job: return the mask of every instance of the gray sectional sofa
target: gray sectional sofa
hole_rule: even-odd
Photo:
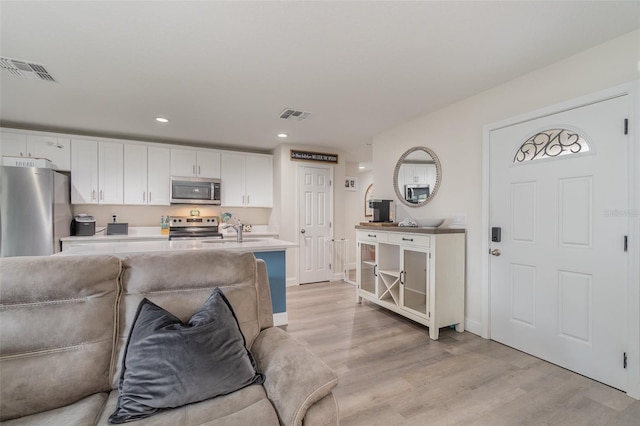
[[[118,387],[128,335],[140,301],[145,297],[184,321],[200,308],[216,287],[221,288],[232,307],[248,348],[254,356],[257,370],[265,376],[264,384],[253,384],[229,394],[180,407],[163,410],[148,418],[131,422],[135,425],[332,425],[338,424],[338,409],[332,390],[337,384],[336,373],[300,343],[279,328],[274,328],[266,265],[249,253],[208,250],[193,252],[138,254],[121,259],[112,256],[40,257],[24,257],[0,259],[0,420],[3,425],[106,425],[118,402]]]

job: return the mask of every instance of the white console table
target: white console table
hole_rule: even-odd
[[[392,227],[357,226],[357,260],[356,264],[357,302],[361,302],[363,298],[429,327],[430,339],[437,340],[439,335],[439,328],[454,325],[458,332],[464,331],[465,263],[465,229],[436,229]]]

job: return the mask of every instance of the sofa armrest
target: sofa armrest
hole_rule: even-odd
[[[308,408],[331,393],[332,389],[337,385],[338,379],[336,373],[298,341],[282,330],[276,327],[272,327],[262,331],[254,342],[251,349],[257,363],[258,371],[265,375],[264,387],[269,398],[273,404],[283,425],[301,425]]]

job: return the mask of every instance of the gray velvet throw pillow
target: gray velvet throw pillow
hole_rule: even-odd
[[[216,288],[202,308],[193,315],[187,324],[182,323],[178,318],[145,298],[140,302],[129,337],[123,361],[123,372],[119,382],[119,396],[116,410],[109,418],[109,423],[123,423],[148,417],[163,409],[173,408],[230,393],[254,383],[263,383],[264,377],[256,371],[254,359],[245,346],[245,341],[231,306],[221,290]]]

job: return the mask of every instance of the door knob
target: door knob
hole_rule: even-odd
[[[491,255],[495,256],[499,256],[501,255],[501,251],[498,249],[494,249],[490,251]]]
[[[301,229],[300,233],[301,232],[303,234],[307,231],[305,229]]]

